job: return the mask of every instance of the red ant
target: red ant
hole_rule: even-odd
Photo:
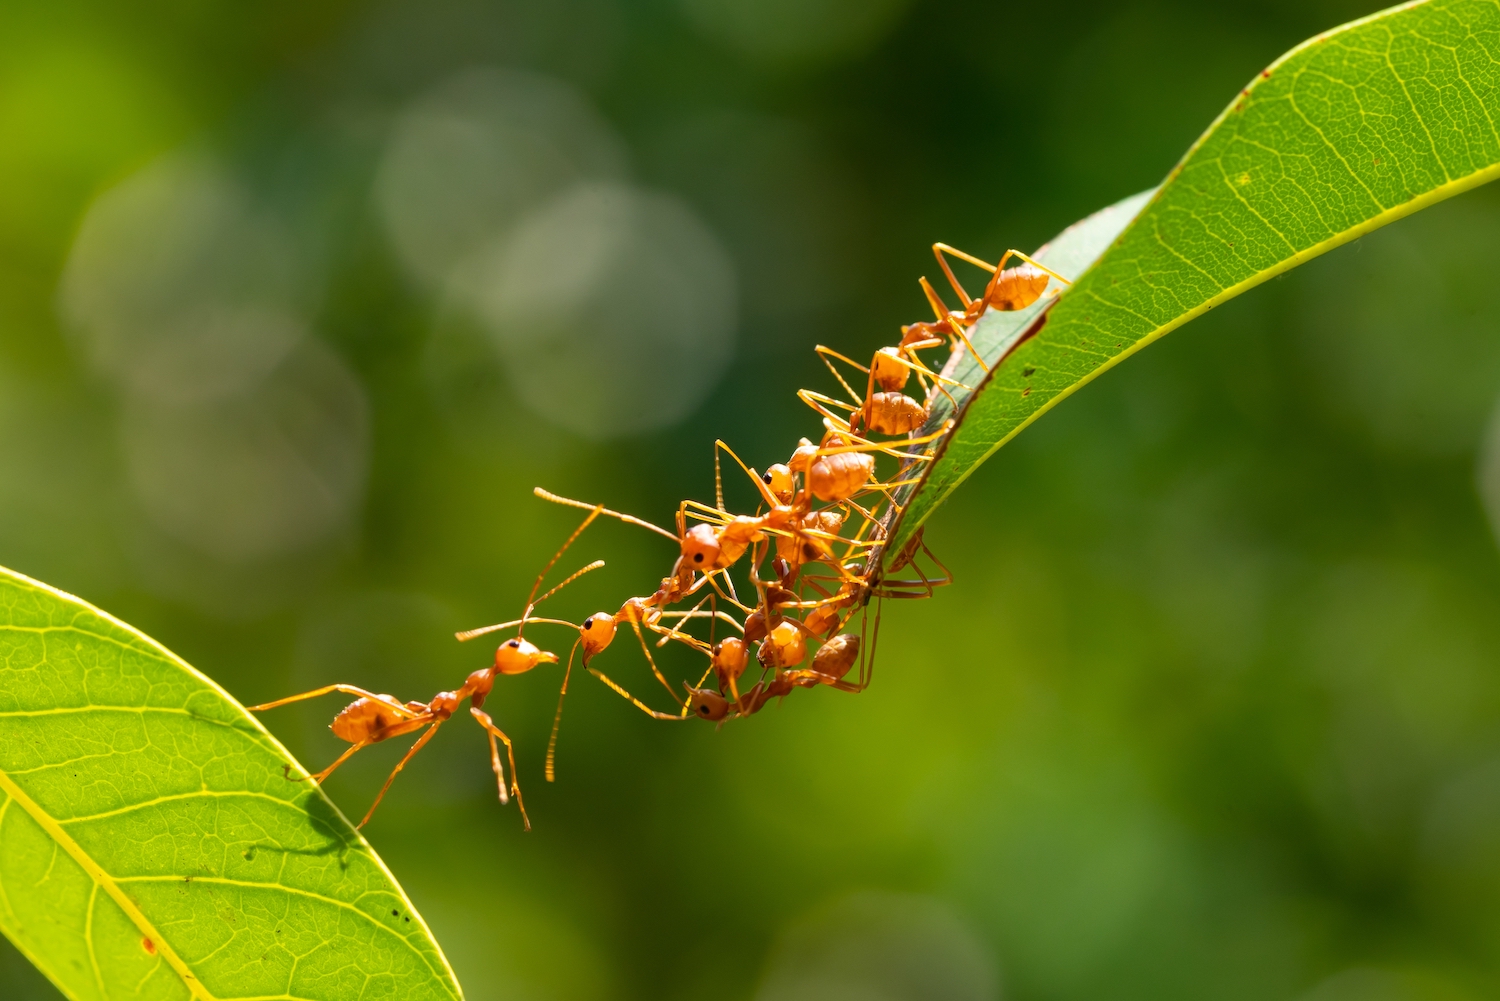
[[[604,565],[602,560],[586,565],[538,598],[537,593],[547,573],[598,512],[594,513],[560,548],[535,580],[521,619],[475,631],[472,635],[515,626],[518,634],[499,644],[492,665],[472,672],[458,690],[438,693],[429,703],[399,701],[392,696],[374,693],[353,685],[335,684],[248,708],[259,712],[338,691],[357,698],[337,714],[330,727],[336,736],[352,745],[328,767],[305,778],[319,785],[351,756],[370,745],[425,729],[392,770],[357,829],[368,823],[398,774],[467,698],[470,702],[470,714],[485,730],[489,740],[492,768],[496,776],[500,803],[505,805],[514,794],[526,831],[531,829],[519,786],[512,741],[481,708],[492,690],[497,675],[518,675],[541,665],[559,663],[558,655],[540,649],[521,636],[527,623],[557,624],[578,630],[578,626],[565,620],[536,617],[531,614],[540,603],[583,575]],[[508,789],[497,743],[505,744],[511,775]]]

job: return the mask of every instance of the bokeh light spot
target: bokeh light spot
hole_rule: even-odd
[[[476,315],[506,363],[517,395],[533,410],[562,426],[592,439],[610,438],[668,425],[690,413],[710,392],[730,360],[735,323],[736,285],[732,263],[714,236],[683,203],[673,198],[617,184],[589,184],[572,189],[524,219],[512,237],[478,258],[455,282],[451,294]]]
[[[562,83],[520,71],[482,68],[460,73],[411,104],[398,118],[389,136],[374,188],[377,205],[400,261],[413,276],[429,286],[440,285],[464,259],[499,237],[525,213],[557,191],[583,180],[612,178],[624,172],[624,154],[614,134],[583,97]]]

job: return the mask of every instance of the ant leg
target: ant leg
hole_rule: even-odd
[[[848,420],[827,408],[831,406],[847,409],[853,414],[861,411],[861,407],[836,400],[825,395],[808,389],[800,389],[797,394],[799,399],[821,416],[844,426],[848,426]]]
[[[555,782],[555,754],[564,700],[567,692],[572,668],[578,649],[582,642],[581,634],[579,640],[575,642],[568,661],[561,687],[559,699],[549,740],[545,763],[544,772],[547,782]],[[503,782],[502,784],[502,802],[503,800]]]
[[[1017,250],[1009,249],[1001,259],[995,273],[1003,269],[1007,260],[1013,256],[1034,267],[1044,272],[1050,276],[1068,285],[1073,283],[1069,280],[1041,264],[1029,256]]]
[[[600,505],[593,505],[554,494],[540,487],[536,487],[533,491],[534,495],[544,500],[561,505],[592,511],[597,507],[600,513],[624,522],[648,529],[669,539],[675,543],[679,541],[678,536],[651,523],[633,516],[605,508]]]
[[[536,594],[547,574],[567,550],[603,511],[604,507],[602,503],[592,507],[589,514],[557,550],[538,575],[528,596],[522,619],[529,617],[530,612],[541,602],[536,600]],[[568,578],[541,598],[542,601],[582,574],[595,567],[591,566]],[[602,561],[598,561],[598,566],[603,566]]]
[[[844,355],[822,345],[815,345],[815,351],[821,360],[848,394],[850,399],[856,399],[857,395],[843,376],[833,364],[831,359],[837,359],[863,372],[870,372],[867,368]]]
[[[779,501],[770,491],[765,482],[741,460],[739,456],[723,440],[715,440],[715,449],[721,449],[728,454],[740,467],[755,486],[765,503],[771,507],[776,507]]]
[[[320,785],[337,768],[360,750],[376,741],[370,740],[363,740],[352,745],[331,764],[320,772],[306,776],[307,780],[316,785]],[[302,779],[292,779],[292,781],[302,781]]]
[[[843,445],[832,445],[820,447],[817,452],[818,456],[832,455],[850,452],[879,452],[898,458],[922,461],[930,461],[932,457],[928,455],[903,452],[901,449],[930,443],[943,437],[951,430],[955,422],[950,419],[941,429],[925,436],[914,438],[899,438],[886,441],[873,441],[852,432],[837,432],[840,436],[852,439],[853,444]]]
[[[921,549],[924,554],[936,564],[943,574],[943,578],[935,583],[941,585],[951,584],[954,578],[951,571],[926,545],[924,540],[921,544]]]
[[[624,688],[595,667],[587,666],[588,671],[607,685],[618,694],[625,698],[642,711],[655,719],[675,721],[686,719],[686,715],[662,713],[651,708],[632,695]]]
[[[944,323],[952,314],[946,303],[936,291],[927,278],[924,276],[919,278],[919,285],[935,315],[936,324]]]
[[[701,607],[716,597],[711,590],[691,609],[686,612],[673,615],[676,623],[669,626],[658,623],[647,623],[647,628],[662,636],[656,643],[657,648],[661,648],[674,639],[696,649],[707,650],[711,645],[688,633],[682,631],[681,626],[691,618],[706,617],[711,619],[716,611],[716,604],[710,613],[700,613]]]
[[[966,329],[962,321],[949,316],[947,323],[950,332],[963,343],[970,354],[986,375],[990,372],[990,368],[979,353],[969,337]]]
[[[402,709],[406,717],[376,732],[372,736],[356,742],[327,767],[318,773],[307,775],[306,779],[319,786],[335,770],[360,750],[372,744],[403,735],[425,726],[430,717],[428,713],[415,713],[403,705]],[[291,778],[288,765],[284,770],[289,781],[302,781],[302,778]]]
[[[959,296],[966,312],[974,300],[967,293],[954,274],[945,256],[945,252],[990,270],[990,266],[981,261],[942,243],[935,243],[932,248],[937,261],[952,287]]]
[[[299,701],[315,698],[336,691],[368,699],[390,707],[403,716],[410,717],[414,715],[410,709],[389,696],[379,695],[355,686],[343,684],[333,684],[307,692],[247,708],[255,712],[263,711]]]
[[[975,360],[985,372],[990,371],[962,328],[962,324],[955,321],[955,314],[947,310],[946,306],[926,278],[922,277],[919,282],[928,300],[936,315],[936,326],[943,326],[948,329],[950,336],[954,336],[963,342]],[[966,310],[972,301],[966,298]],[[951,281],[953,276],[948,271]],[[945,272],[948,268],[944,263]]]
[[[653,674],[666,690],[673,701],[677,701],[671,685],[665,678],[656,663],[645,640],[639,624],[633,617],[630,623],[637,637],[642,650],[647,659]],[[681,707],[683,703],[677,703]]]
[[[507,802],[503,773],[495,741],[497,739],[505,744],[510,764],[512,778],[511,789],[516,799],[525,830],[530,831],[529,818],[526,813],[518,782],[512,742],[508,736],[494,724],[493,718],[478,708],[470,707],[471,714],[488,733],[492,755],[492,767],[496,774],[500,792],[500,800],[502,804]]]
[[[501,630],[526,624],[534,623],[553,624],[567,626],[576,630],[577,624],[564,620],[532,616],[525,618],[495,624],[455,633],[456,640],[466,641]],[[591,565],[578,573],[575,577],[587,571],[603,565],[601,560],[595,565]]]
[[[356,827],[361,829],[367,824],[382,801],[384,796],[396,777],[404,768],[408,762],[435,734],[443,721],[435,719],[423,734],[415,742],[394,768],[386,780],[379,793],[364,817]]]
[[[715,593],[731,604],[743,610],[749,611],[745,605],[738,599],[731,576],[726,567],[704,575],[704,579]],[[718,582],[714,579],[715,575],[722,575],[728,590],[721,588]]]

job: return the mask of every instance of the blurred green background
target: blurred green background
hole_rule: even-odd
[[[1370,11],[1352,0],[1020,4],[950,0],[575,0],[486,4],[465,0],[207,5],[11,1],[0,22],[0,562],[78,594],[150,632],[250,704],[338,680],[425,700],[489,658],[451,632],[516,615],[532,576],[578,519],[531,497],[537,483],[665,522],[681,496],[711,500],[714,437],[764,467],[818,425],[792,392],[822,384],[814,342],[865,355],[924,312],[916,283],[938,238],[992,259],[1159,180],[1246,79],[1302,38]],[[480,729],[449,726],[399,781],[367,832],[432,925],[472,999],[771,999],[1476,998],[1500,995],[1500,421],[1500,197],[1483,189],[1372,235],[1215,311],[1071,399],[984,467],[933,520],[927,538],[959,578],[932,602],[886,603],[876,684],[859,698],[819,689],[724,729],[652,722],[585,675],[568,696],[556,786],[541,779],[558,671],[503,680],[490,706],[515,739],[534,832],[496,803]],[[567,561],[609,560],[549,609],[576,618],[651,590],[675,554],[661,539],[614,523],[594,528]],[[331,699],[267,716],[272,731],[315,768],[337,753]],[[359,757],[328,785],[345,812],[360,816],[400,749],[383,746]],[[56,996],[8,945],[0,944],[0,997]],[[601,664],[659,704],[637,652],[622,644]]]

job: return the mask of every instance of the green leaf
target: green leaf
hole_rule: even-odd
[[[77,999],[133,998],[454,999],[462,994],[439,947],[383,863],[318,788],[285,778],[307,774],[261,725],[219,687],[146,636],[74,597],[12,572],[0,569],[0,930],[68,996]]]
[[[959,359],[953,374],[974,392],[955,392],[960,424],[940,445],[922,481],[897,500],[905,506],[887,552],[899,552],[931,513],[977,466],[1042,414],[1102,372],[1216,305],[1360,235],[1497,177],[1500,165],[1500,7],[1494,0],[1429,0],[1397,7],[1324,33],[1294,49],[1258,76],[1214,122],[1157,190],[1125,201],[1071,228],[1035,256],[1076,283],[1055,299],[1012,313],[989,312],[976,324],[971,337],[992,369],[988,376],[970,359]],[[935,430],[953,409],[942,401],[927,428]]]

